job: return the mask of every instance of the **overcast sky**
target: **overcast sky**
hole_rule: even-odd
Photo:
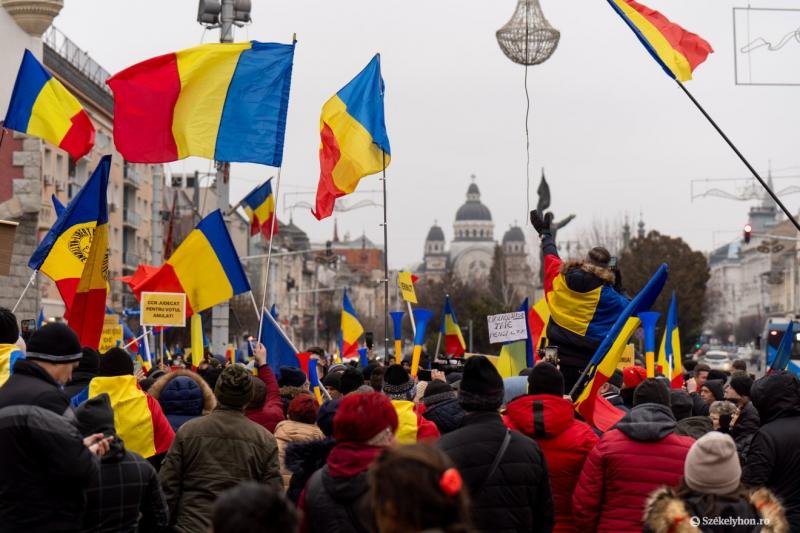
[[[450,241],[456,208],[463,203],[470,175],[475,173],[486,205],[492,210],[498,240],[513,222],[526,220],[523,68],[506,59],[497,45],[494,32],[508,21],[517,0],[253,0],[252,24],[236,32],[236,40],[291,41],[293,31],[298,38],[290,103],[281,192],[310,194],[280,198],[278,203],[312,202],[318,178],[319,115],[322,104],[366,64],[374,52],[381,52],[386,91],[386,116],[393,157],[389,172],[390,267],[408,266],[421,261],[424,237],[436,218]],[[543,11],[562,36],[557,50],[546,64],[530,68],[532,170],[531,201],[534,205],[540,167],[545,166],[557,216],[575,213],[579,218],[559,236],[569,240],[597,219],[615,219],[626,213],[637,219],[641,209],[648,227],[686,239],[692,246],[704,250],[738,237],[750,203],[713,198],[690,199],[690,183],[692,179],[748,177],[746,169],[671,80],[659,68],[604,0],[561,1],[542,0]],[[645,3],[707,39],[716,50],[687,85],[756,167],[765,172],[770,162],[776,176],[800,175],[800,87],[756,87],[734,85],[732,6],[745,3],[728,0],[650,0]],[[218,39],[218,30],[206,32],[196,23],[195,0],[68,0],[54,24],[112,73],[150,57]],[[367,235],[377,243],[382,242],[380,208],[370,207],[338,214],[340,234]],[[238,200],[259,181],[275,174],[272,168],[236,164],[233,169],[232,200]],[[333,218],[318,223],[306,209],[295,209],[293,220],[315,240],[331,238]],[[750,29],[775,42],[796,27],[797,18],[778,16]],[[793,41],[769,58],[788,69],[799,69],[800,46]],[[796,0],[750,1],[752,7],[796,7]],[[209,167],[205,161],[172,164],[173,171]],[[373,177],[363,179],[359,188],[377,190],[381,182]],[[794,212],[800,205],[800,194],[784,198]],[[778,190],[799,181],[786,179],[775,182]],[[715,184],[735,192],[734,183]],[[280,218],[286,221],[289,213],[279,206]]]

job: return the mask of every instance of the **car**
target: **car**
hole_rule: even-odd
[[[730,371],[732,366],[731,358],[727,352],[720,350],[709,350],[702,358],[702,362],[708,365],[713,370],[718,370],[726,372]]]

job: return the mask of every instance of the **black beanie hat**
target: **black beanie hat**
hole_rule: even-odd
[[[337,399],[324,402],[317,414],[317,418],[316,422],[321,431],[328,437],[333,436],[333,420],[341,402],[341,398],[337,398]]]
[[[670,406],[673,414],[676,420],[680,420],[691,417],[693,413],[693,403],[692,399],[687,392],[682,389],[675,389],[670,391]]]
[[[19,338],[19,328],[16,317],[9,309],[0,306],[0,343],[9,344],[14,344]]]
[[[413,392],[415,388],[415,383],[407,371],[401,365],[395,364],[391,364],[386,370],[383,377],[383,384],[382,389],[385,394],[394,399],[411,399],[407,396],[413,397]]]
[[[75,411],[76,424],[79,432],[84,437],[97,433],[102,433],[107,436],[115,434],[114,413],[108,393],[102,393],[83,402]]]
[[[707,376],[707,380],[717,380],[721,382],[721,385],[723,385],[727,382],[728,376],[725,372],[718,370],[710,370]]]
[[[750,396],[750,392],[753,384],[753,381],[751,377],[745,374],[738,374],[731,377],[730,383],[730,387],[740,396]]]
[[[467,411],[496,411],[502,404],[504,396],[504,387],[502,378],[493,364],[485,356],[473,356],[466,360],[459,388],[459,404]]]
[[[253,386],[251,374],[245,367],[238,365],[228,365],[221,373],[216,383],[214,392],[219,402],[225,406],[235,409],[240,409],[244,407],[252,400],[253,394]]]
[[[341,375],[341,385],[340,392],[344,395],[354,391],[364,384],[364,378],[361,370],[354,367],[347,367]]]
[[[76,370],[88,373],[95,374],[99,371],[100,359],[98,352],[91,348],[84,347],[82,353],[82,357]]]
[[[564,380],[563,376],[557,368],[552,364],[545,361],[535,365],[532,372],[528,377],[528,392],[531,394],[546,394],[558,396],[560,397],[564,395]]]
[[[278,381],[279,386],[283,387],[286,386],[302,387],[306,382],[306,375],[300,368],[285,366],[280,366],[280,377]]]
[[[381,366],[378,362],[371,362],[361,370],[363,377],[363,381],[369,381],[373,372],[377,368]]]
[[[341,378],[343,373],[343,369],[339,368],[338,370],[330,371],[324,376],[322,380],[322,384],[327,388],[337,390],[335,391],[340,391],[341,387]]]
[[[121,376],[134,374],[134,366],[130,355],[124,349],[118,348],[112,348],[100,357],[99,371],[98,375],[104,377]]]
[[[635,387],[633,398],[633,407],[646,403],[654,403],[670,407],[670,391],[664,383],[654,378],[648,378]]]
[[[83,354],[78,337],[73,330],[63,323],[49,323],[34,332],[27,343],[26,354],[26,359],[41,360],[53,363],[70,363],[81,360]]]
[[[715,400],[719,401],[724,400],[724,394],[723,381],[717,380],[708,380],[703,384],[702,388],[707,388],[713,395]]]
[[[456,399],[457,395],[451,386],[444,381],[438,380],[433,380],[428,383],[423,394],[422,401],[424,405],[429,406],[444,401],[452,399]]]

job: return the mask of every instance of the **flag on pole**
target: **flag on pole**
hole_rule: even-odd
[[[88,115],[74,95],[49,73],[30,51],[26,49],[20,66],[3,126],[16,131],[40,138],[68,152],[74,160],[78,160],[89,152],[94,145],[95,137],[95,130]]]
[[[343,303],[341,320],[340,345],[340,357],[342,358],[357,355],[358,345],[358,341],[360,337],[364,332],[364,328],[361,324],[345,289],[343,296]]]
[[[115,146],[127,161],[142,163],[164,163],[195,156],[221,161],[258,163],[277,167],[281,166],[295,44],[264,43],[253,41],[242,43],[210,43],[152,58],[132,66],[112,76],[107,82],[114,94],[114,134]]]
[[[466,347],[462,332],[448,296],[446,296],[445,304],[442,317],[441,332],[445,340],[444,346],[445,354],[460,357],[464,355]]]
[[[200,313],[194,313],[190,319],[190,332],[192,369],[195,370],[203,359],[204,355],[204,332],[203,328],[202,317]]]
[[[323,401],[319,377],[317,367],[317,359],[310,359],[308,365],[309,370],[308,374],[310,390],[312,391],[319,405],[322,405]]]
[[[772,359],[768,363],[768,372],[770,372],[786,370],[792,358],[792,347],[795,339],[794,328],[794,321],[790,321],[786,329],[776,352]]]
[[[533,367],[533,344],[531,338],[529,326],[528,329],[528,334],[526,339],[506,343],[502,347],[496,365],[502,377],[509,377],[518,376],[520,371],[524,369]],[[526,298],[521,305],[518,311],[528,315],[528,298]]]
[[[38,316],[37,321],[36,328],[38,329],[44,326],[47,322],[47,321],[44,315],[44,311],[43,308],[40,308],[40,312]]]
[[[550,318],[550,310],[546,298],[542,297],[530,310],[528,316],[528,323],[533,351],[534,362],[538,361],[538,348],[546,346],[547,342],[546,334],[548,325]]]
[[[669,76],[680,81],[691,80],[693,72],[713,51],[711,45],[699,36],[672,22],[659,12],[632,0],[608,0],[609,4],[626,23],[650,54]]]
[[[138,297],[141,292],[182,292],[186,294],[187,302],[187,315],[199,312],[231,299],[233,296],[250,291],[250,286],[220,211],[216,210],[205,217],[184,240],[166,262],[142,282],[133,287],[134,292]]]
[[[629,340],[640,324],[638,313],[648,310],[659,295],[667,279],[668,271],[666,264],[662,264],[645,286],[631,301],[618,318],[595,352],[589,364],[589,372],[583,388],[575,401],[575,408],[587,422],[605,431],[608,424],[613,425],[615,416],[621,417],[623,412],[613,413],[614,408],[608,402],[604,404],[598,394],[600,387],[610,379],[618,365],[621,356]],[[607,412],[610,406],[612,413]]]
[[[672,388],[679,389],[683,387],[683,373],[680,338],[677,316],[677,301],[675,292],[673,290],[671,301],[666,318],[666,324],[660,347],[657,364],[661,366],[663,373],[670,379]]]
[[[28,265],[31,269],[40,271],[54,281],[68,312],[71,308],[86,266],[92,274],[107,275],[108,263],[107,250],[99,251],[103,246],[107,246],[107,234],[108,218],[106,198],[111,164],[111,155],[102,158],[90,178],[69,203],[40,243],[30,258]],[[81,287],[84,294],[93,289],[92,298],[99,297],[100,288],[92,286],[87,279]],[[100,235],[104,240],[88,264],[92,250],[92,245],[95,235]],[[105,297],[102,297],[102,315],[105,315]],[[104,280],[102,292],[106,291],[106,284]],[[106,227],[98,232],[98,226]]]
[[[260,232],[264,239],[271,239],[273,234],[273,226],[274,228],[274,234],[278,234],[278,224],[274,220],[276,203],[271,184],[272,178],[271,178],[255,189],[245,197],[242,201],[246,213],[250,221],[250,235],[253,236]]]
[[[279,313],[275,303],[273,304],[270,309],[270,313],[272,317],[276,320],[278,320],[279,316]]]
[[[280,367],[285,366],[295,367],[302,369],[306,376],[309,376],[309,366],[310,352],[299,352],[270,313],[264,313],[262,319],[260,343],[264,345],[267,352],[267,361],[276,377],[280,377]]]
[[[361,178],[381,171],[389,165],[391,152],[384,117],[384,87],[380,66],[380,56],[376,54],[363,70],[323,105],[320,121],[320,178],[317,191],[315,217],[319,220],[332,215],[336,198],[354,192]]]

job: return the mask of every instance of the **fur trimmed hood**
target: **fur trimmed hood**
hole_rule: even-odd
[[[560,273],[565,275],[569,271],[575,269],[580,269],[597,277],[605,283],[614,285],[615,279],[614,273],[609,269],[600,267],[589,263],[583,259],[579,260],[571,260],[563,262],[560,268]]]
[[[216,397],[210,387],[200,375],[190,370],[180,369],[164,375],[159,378],[148,391],[151,396],[157,400],[163,391],[172,380],[180,376],[187,377],[193,380],[199,387],[203,394],[203,408],[202,415],[210,414],[212,410],[216,407],[217,403]]]
[[[660,533],[691,533],[703,531],[697,526],[693,525],[690,521],[692,517],[689,512],[685,503],[672,488],[662,487],[651,494],[647,500],[645,508],[644,519],[645,530]],[[768,524],[763,525],[761,531],[765,533],[789,533],[789,527],[785,517],[784,510],[777,497],[764,487],[748,492],[749,502],[763,519],[768,520]],[[746,503],[741,500],[740,504]]]

